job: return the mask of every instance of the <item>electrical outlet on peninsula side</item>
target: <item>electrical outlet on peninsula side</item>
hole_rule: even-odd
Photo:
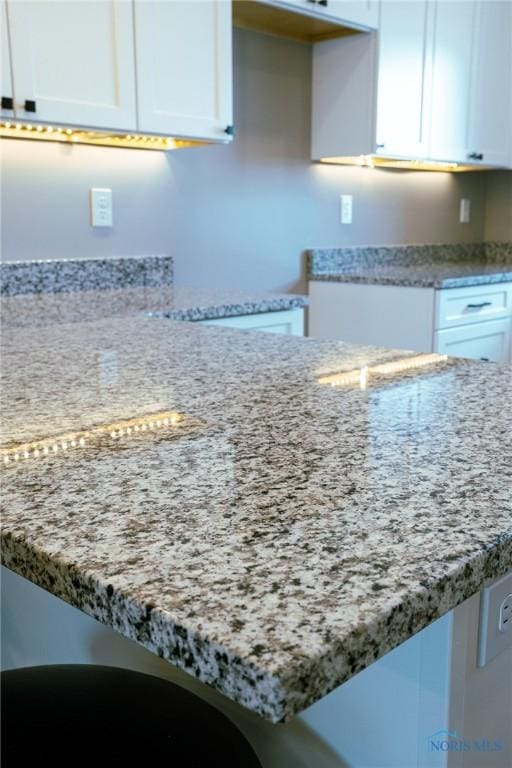
[[[507,648],[512,647],[512,573],[509,573],[482,590],[481,594],[478,651],[478,666],[483,667],[496,656]]]

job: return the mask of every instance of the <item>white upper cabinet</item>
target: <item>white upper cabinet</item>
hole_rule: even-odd
[[[376,138],[376,151],[380,154],[398,156],[426,157],[428,153],[428,121],[426,108],[430,85],[429,76],[430,72],[432,8],[426,1],[408,2],[384,2],[381,9],[378,82]]]
[[[12,63],[17,117],[37,121],[112,129],[135,130],[136,124],[133,19],[132,4],[123,0],[23,0],[8,0],[8,10]]]
[[[345,22],[352,25],[370,28],[377,28],[379,19],[379,0],[287,0],[271,2],[270,4],[288,6],[316,14],[323,17],[331,17],[336,20]]]
[[[313,51],[313,71],[312,158],[343,162],[367,155],[395,158],[441,161],[493,167],[512,167],[512,2],[499,0],[407,0],[403,2],[382,0],[378,32],[356,35],[315,43]]]
[[[512,3],[499,0],[487,0],[476,4],[475,32],[467,140],[466,147],[471,160],[500,166],[507,165],[512,166]]]
[[[331,15],[348,23],[374,29],[378,28],[379,22],[379,0],[328,0],[326,11]]]
[[[401,2],[383,2],[381,6],[379,29],[377,33],[362,34],[316,43],[313,52],[312,159],[375,155],[425,158],[428,153],[428,133],[429,123],[426,108],[428,104],[432,46],[432,10],[429,3],[424,0],[415,2],[405,0]]]
[[[0,0],[0,21],[1,65],[1,115],[3,119],[8,119],[14,117],[13,105],[13,94],[12,77],[10,61],[7,21],[7,16],[5,0]]]
[[[434,5],[435,19],[431,112],[430,155],[433,159],[463,162],[468,161],[466,142],[472,62],[472,53],[475,27],[476,3],[471,0],[462,1],[439,0]]]
[[[229,140],[232,122],[232,38],[231,3],[227,0],[176,0],[169,2],[154,0],[135,0],[136,60],[138,103],[138,125],[140,131],[201,139]]]

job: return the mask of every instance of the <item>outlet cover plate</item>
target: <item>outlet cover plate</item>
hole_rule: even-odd
[[[504,631],[502,626],[500,627],[504,602],[512,592],[512,573],[509,573],[491,584],[481,591],[478,651],[478,666],[483,667],[496,656],[507,648],[512,646],[512,628]]]

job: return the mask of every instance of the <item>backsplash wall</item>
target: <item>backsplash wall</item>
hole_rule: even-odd
[[[235,29],[235,118],[237,134],[232,145],[177,151],[169,154],[3,140],[2,145],[2,259],[7,260],[168,253],[174,255],[176,283],[275,290],[305,290],[303,251],[308,248],[372,243],[377,244],[472,241],[483,239],[507,239],[511,233],[503,221],[509,211],[512,173],[452,174],[390,171],[315,165],[309,163],[310,81],[311,49],[307,45]],[[92,229],[89,222],[88,195],[91,186],[113,188],[114,228]],[[339,196],[342,192],[354,195],[353,225],[339,224]],[[459,198],[468,196],[472,202],[472,223],[458,224]],[[486,209],[487,187],[492,208]]]

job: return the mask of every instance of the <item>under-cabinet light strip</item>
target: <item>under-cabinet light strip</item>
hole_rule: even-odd
[[[202,145],[206,142],[191,140],[183,140],[165,136],[130,133],[121,133],[98,131],[90,131],[78,128],[59,126],[6,121],[0,123],[0,136],[7,138],[40,140],[74,144],[83,144],[137,149],[166,151],[186,147]]]
[[[0,450],[4,466],[30,459],[42,458],[66,452],[71,449],[82,448],[92,442],[96,442],[102,438],[110,438],[114,440],[133,435],[176,426],[184,421],[183,415],[172,411],[165,411],[145,416],[101,425],[86,430],[54,436],[31,442],[9,446]]]
[[[448,360],[448,355],[440,355],[435,353],[406,357],[398,360],[372,366],[363,366],[362,368],[340,373],[322,376],[317,379],[318,384],[327,384],[334,387],[359,385],[360,389],[365,389],[371,374],[382,375],[392,375],[404,372],[413,369],[421,368]]]
[[[376,169],[377,168],[389,168],[409,170],[447,172],[456,172],[486,170],[489,168],[480,164],[476,165],[465,164],[454,162],[441,161],[421,159],[403,159],[372,155],[360,155],[358,156],[343,156],[323,157],[318,161],[323,164],[354,165],[361,167]]]

